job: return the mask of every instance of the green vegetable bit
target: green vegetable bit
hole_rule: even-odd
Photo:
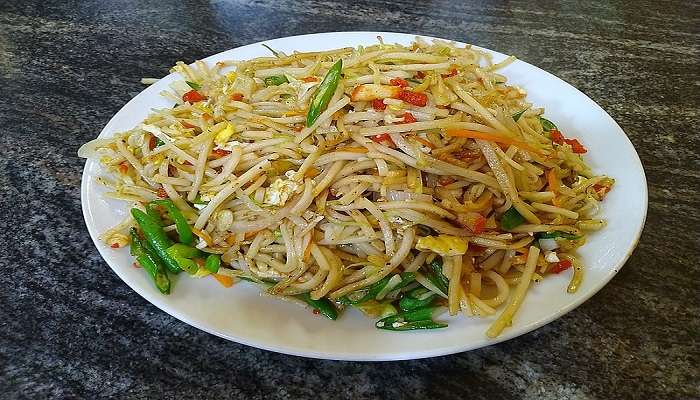
[[[547,119],[543,117],[540,116],[539,119],[544,131],[547,132],[548,132],[554,129],[557,129],[556,125]]]
[[[510,230],[524,223],[525,219],[514,207],[510,207],[502,216],[500,222],[502,229],[506,230]]]
[[[527,111],[527,108],[523,110],[512,115],[513,120],[516,122],[517,122],[524,113],[525,112]]]
[[[437,299],[438,295],[433,293],[427,296],[426,296],[430,291],[423,287],[419,287],[409,292],[400,299],[399,304],[399,308],[403,311],[411,311],[419,308],[426,307],[432,304],[435,299]]]
[[[198,271],[199,267],[196,262],[191,259],[196,258],[200,258],[204,255],[199,249],[180,243],[176,243],[169,247],[166,251],[177,263],[180,268],[190,274],[194,274]]]
[[[205,269],[212,273],[217,273],[219,270],[221,263],[221,257],[217,254],[210,254],[206,259],[205,265]]]
[[[315,309],[319,310],[320,313],[329,319],[336,320],[338,316],[337,310],[330,301],[324,298],[319,299],[315,300],[311,298],[309,293],[303,293],[296,296],[295,297],[303,301]]]
[[[536,239],[552,239],[560,237],[570,240],[577,240],[582,236],[577,236],[573,234],[561,231],[551,231],[547,232],[540,232],[535,234]]]
[[[288,79],[284,76],[271,76],[264,79],[265,85],[269,87],[270,86],[278,86],[288,82]]]
[[[165,142],[159,138],[156,137],[156,146],[154,147],[158,147],[161,146],[165,144]]]
[[[201,87],[201,85],[195,82],[189,81],[185,81],[191,88],[195,90],[199,90]]]
[[[341,76],[342,66],[342,59],[336,62],[329,70],[317,90],[311,102],[307,116],[306,126],[308,127],[312,126],[327,106],[336,89]]]
[[[136,208],[132,208],[131,213],[134,218],[141,229],[148,243],[155,253],[164,263],[169,272],[175,273],[179,273],[181,269],[176,260],[168,254],[167,249],[174,244],[169,238],[159,223],[141,210]]]
[[[169,294],[170,292],[171,284],[164,266],[155,254],[145,247],[138,236],[136,228],[131,228],[130,232],[131,238],[131,242],[130,251],[131,255],[135,257],[138,263],[148,274],[152,279],[159,291],[164,294]]]
[[[446,295],[448,294],[449,281],[442,271],[442,261],[435,259],[429,264],[430,266],[431,272],[426,275],[426,278],[432,283],[441,291]]]
[[[173,200],[166,199],[162,200],[156,200],[149,203],[162,206],[166,209],[169,215],[176,225],[176,230],[178,234],[180,242],[187,244],[192,244],[194,239],[192,231],[186,219],[180,210],[175,205],[172,201]]]
[[[448,325],[444,323],[436,322],[432,320],[432,314],[436,308],[432,307],[425,307],[405,312],[384,318],[378,321],[375,326],[380,329],[400,331],[423,329],[435,329],[447,327]]]

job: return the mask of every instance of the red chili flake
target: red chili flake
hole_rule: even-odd
[[[415,117],[409,112],[405,112],[403,116],[403,121],[400,123],[413,123],[417,121]]]
[[[162,187],[157,190],[157,196],[164,199],[169,197],[166,191],[163,187]]]
[[[385,134],[380,134],[372,136],[371,135],[371,139],[377,143],[384,145],[391,148],[396,148],[395,144],[388,133],[383,133]]]
[[[552,267],[551,272],[555,273],[559,273],[567,269],[572,267],[572,262],[569,260],[562,260],[557,263]]]
[[[313,76],[309,76],[301,79],[302,81],[307,83],[314,82],[320,81],[319,80],[319,78]]]
[[[428,97],[424,93],[408,91],[409,90],[402,90],[399,95],[399,99],[407,103],[417,106],[422,107],[426,106],[428,101]]]
[[[406,87],[408,86],[408,82],[406,80],[399,78],[394,78],[389,81],[390,85],[394,86],[398,86],[402,88]]]
[[[221,158],[231,154],[231,151],[226,150],[224,149],[218,148],[213,150],[212,151],[212,155],[217,158]]]
[[[387,106],[383,101],[383,99],[376,99],[372,100],[372,106],[375,110],[380,111],[381,111],[385,110]]]
[[[233,93],[230,95],[230,99],[234,101],[241,101],[243,98],[244,97],[243,94],[239,93]]]
[[[453,178],[448,176],[442,176],[438,178],[438,182],[441,186],[445,186],[455,182],[457,181]]]
[[[119,243],[114,243],[109,246],[112,248],[120,248],[120,247]]]
[[[313,309],[313,314],[317,315],[321,314],[320,313],[319,309]]]
[[[571,146],[572,147],[572,151],[577,154],[582,154],[587,152],[587,149],[576,139],[565,139],[565,142]]]
[[[207,98],[201,94],[197,91],[196,90],[192,90],[187,92],[182,96],[184,102],[194,103],[205,100]]]
[[[422,79],[426,77],[426,74],[422,71],[417,71],[414,77],[418,79]]]
[[[486,218],[482,216],[478,216],[480,217],[477,217],[474,223],[472,230],[474,234],[479,234],[483,232],[485,228],[486,222]]]
[[[119,164],[118,169],[120,173],[125,174],[127,173],[129,168],[127,163],[125,162],[123,162]]]

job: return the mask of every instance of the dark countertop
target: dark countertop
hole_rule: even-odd
[[[460,2],[358,1],[346,5],[338,1],[171,1],[46,1],[0,2],[0,80],[4,95],[0,97],[0,224],[0,398],[230,398],[404,398],[683,399],[700,397],[699,348],[700,221],[698,217],[700,180],[698,120],[700,108],[700,5],[693,2],[576,2],[482,1],[460,6]],[[632,140],[645,166],[649,187],[649,214],[640,245],[624,268],[603,290],[575,311],[530,334],[487,348],[455,355],[407,362],[371,363],[318,361],[272,353],[232,343],[197,330],[156,309],[126,286],[100,258],[86,231],[80,208],[79,187],[84,162],[75,155],[80,144],[95,137],[115,112],[142,88],[140,77],[164,75],[176,59],[189,61],[252,42],[288,35],[337,30],[389,30],[421,33],[478,44],[521,58],[563,78],[590,96],[615,118]]]

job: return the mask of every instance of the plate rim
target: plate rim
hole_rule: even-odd
[[[189,318],[177,309],[166,305],[151,293],[139,290],[122,274],[105,247],[98,237],[100,233],[96,231],[96,227],[89,222],[88,215],[90,215],[88,192],[89,180],[88,172],[89,164],[96,162],[88,158],[85,162],[81,176],[81,207],[84,221],[90,236],[102,259],[125,284],[149,303],[171,316],[193,327],[218,337],[248,346],[265,350],[294,356],[318,359],[345,361],[395,361],[428,358],[464,352],[500,343],[531,332],[569,313],[587,301],[607,285],[626,263],[638,245],[646,222],[648,211],[648,184],[644,168],[636,148],[620,125],[596,102],[583,92],[565,80],[531,63],[517,59],[544,74],[559,81],[585,98],[601,112],[620,131],[634,153],[633,162],[636,166],[643,183],[642,203],[643,210],[641,223],[624,255],[617,264],[609,266],[604,276],[581,297],[544,317],[503,333],[498,338],[481,340],[477,342],[445,347],[438,347],[410,352],[378,353],[344,353],[339,351],[334,353],[306,350],[295,347],[262,343],[249,338],[227,334],[209,328],[200,323]],[[340,31],[338,32],[323,32],[279,37],[242,45],[216,53],[201,59],[207,61],[223,53],[279,40],[302,40],[306,38],[331,35],[397,35],[409,38],[420,37],[429,40],[440,40],[464,44],[460,41],[415,33],[383,31]],[[135,101],[145,88],[123,105],[110,118],[98,135],[109,134],[107,130],[121,111]],[[491,49],[472,44],[472,46],[500,55],[504,54]],[[162,78],[173,75],[169,74]]]

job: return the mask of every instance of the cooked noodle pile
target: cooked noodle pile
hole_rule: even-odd
[[[543,110],[528,103],[524,90],[506,84],[507,78],[496,71],[513,61],[511,57],[495,65],[487,52],[440,41],[429,43],[417,39],[410,47],[386,44],[308,53],[281,54],[244,61],[178,64],[172,69],[184,78],[161,94],[175,103],[172,108],[155,111],[135,129],[91,142],[82,147],[80,155],[98,158],[108,172],[98,180],[110,189],[106,196],[131,202],[142,211],[153,200],[170,199],[189,224],[202,257],[192,256],[197,267],[189,272],[195,277],[214,276],[228,287],[233,277],[264,284],[268,293],[304,300],[325,314],[352,306],[380,319],[376,327],[397,330],[438,328],[446,325],[431,321],[440,309],[484,318],[502,312],[487,333],[495,337],[510,323],[531,284],[555,273],[572,274],[568,292],[575,292],[582,280],[583,267],[573,252],[585,242],[586,232],[603,228],[606,222],[593,218],[614,180],[593,173],[580,156],[587,151],[578,140],[566,138],[543,114]],[[102,236],[113,248],[128,245],[130,227],[142,228],[131,217]],[[174,221],[163,207],[154,207],[170,240],[177,242]],[[207,270],[202,259],[209,254],[220,254],[220,268]]]

